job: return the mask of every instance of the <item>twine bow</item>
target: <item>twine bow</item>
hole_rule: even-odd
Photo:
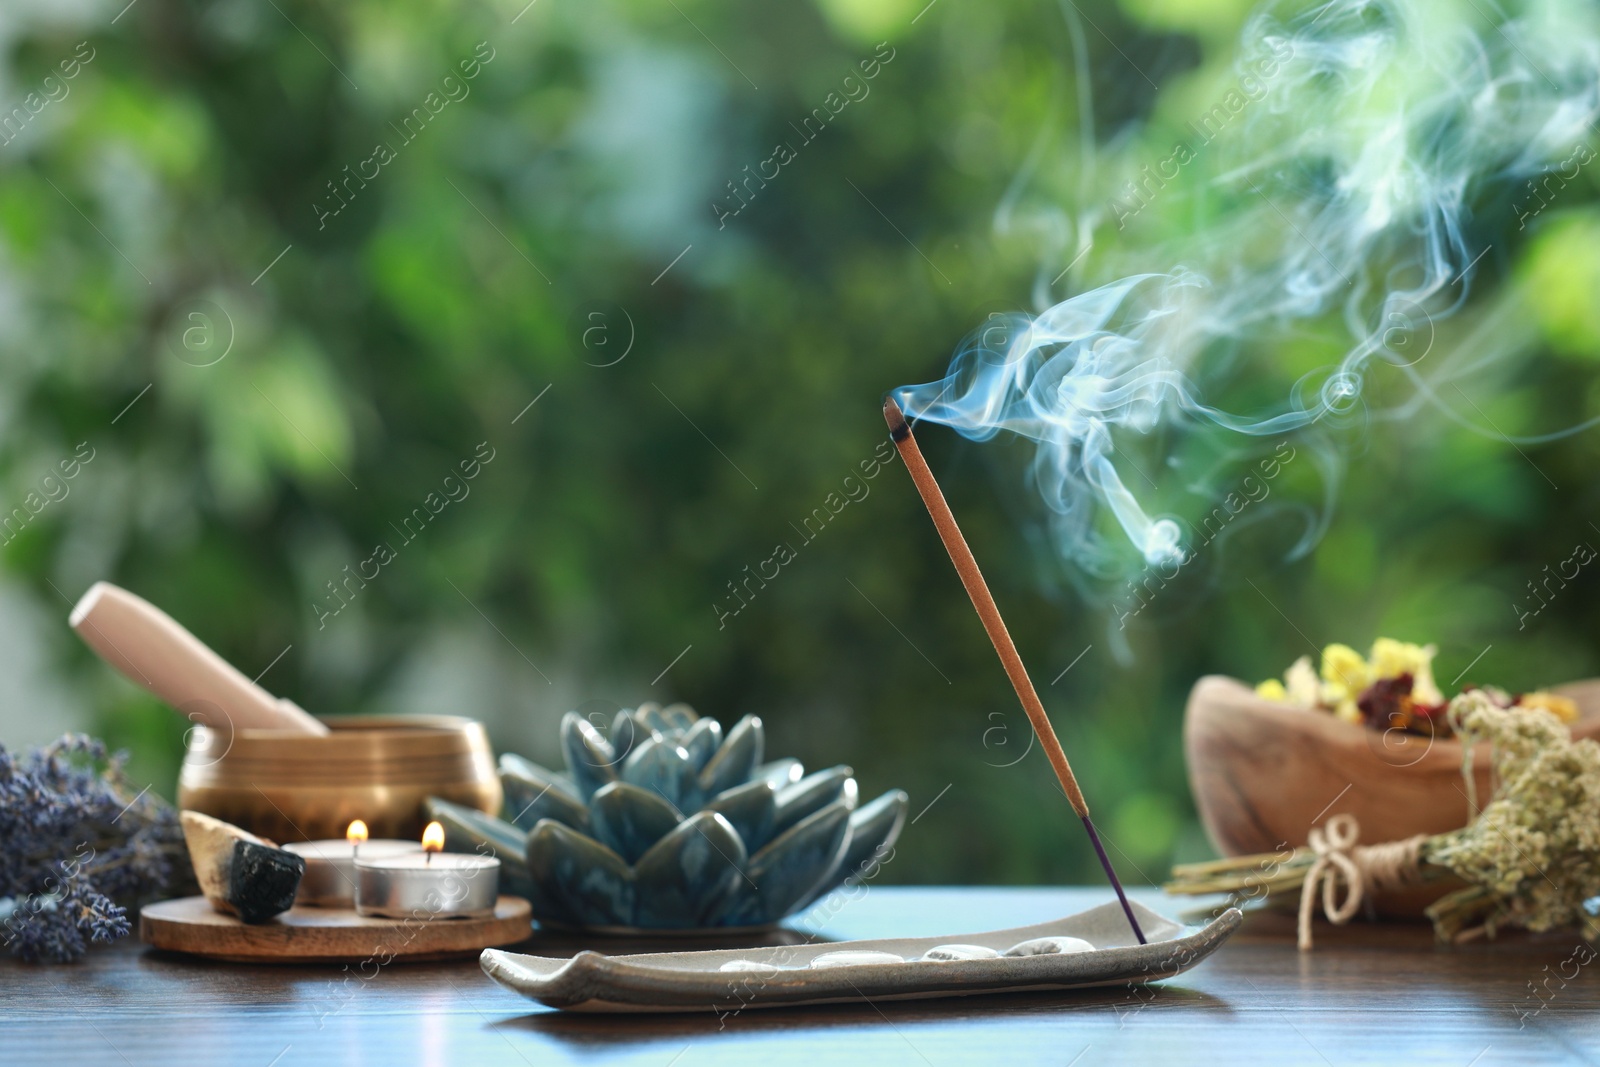
[[[1323,913],[1333,925],[1342,925],[1354,916],[1368,893],[1399,886],[1415,880],[1420,872],[1420,849],[1428,835],[1418,835],[1401,841],[1362,846],[1357,844],[1361,829],[1355,817],[1347,813],[1332,816],[1322,827],[1312,828],[1308,836],[1308,847],[1316,855],[1303,885],[1298,918],[1298,948],[1303,951],[1312,948],[1311,924],[1320,883]],[[1345,889],[1343,900],[1338,897],[1341,878]]]

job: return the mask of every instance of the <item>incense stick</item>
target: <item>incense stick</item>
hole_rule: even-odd
[[[893,440],[933,520],[935,526],[1071,806],[1082,821],[1097,856],[1141,945],[1147,943],[1121,884],[1099,838],[1088,807],[1065,754],[972,553],[897,403],[891,397],[884,401],[884,413]]]

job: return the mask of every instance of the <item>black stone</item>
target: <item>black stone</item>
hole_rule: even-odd
[[[229,876],[228,903],[232,905],[243,923],[262,923],[289,909],[293,904],[297,889],[305,870],[305,858],[291,852],[248,841],[240,840],[235,842]]]

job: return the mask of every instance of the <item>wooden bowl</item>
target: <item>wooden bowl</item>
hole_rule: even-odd
[[[1214,847],[1226,857],[1304,846],[1310,829],[1343,812],[1358,818],[1363,843],[1398,840],[1421,833],[1437,834],[1464,826],[1471,816],[1462,775],[1463,743],[1394,731],[1384,732],[1339,720],[1324,711],[1302,709],[1260,697],[1246,684],[1225,676],[1207,676],[1195,684],[1187,704],[1184,737],[1191,788],[1202,823]],[[1600,678],[1554,688],[1579,704],[1579,720],[1572,725],[1573,738],[1600,737]],[[1413,916],[1451,887],[1440,882],[1419,889],[1388,894],[1379,902],[1381,912]],[[1488,746],[1480,744],[1473,758],[1479,805],[1490,795]]]
[[[179,777],[179,806],[217,817],[280,843],[343,838],[349,822],[357,818],[366,822],[373,838],[418,839],[425,824],[424,800],[431,795],[497,815],[501,807],[502,791],[488,738],[481,722],[454,716],[325,718],[331,732],[324,736],[244,729],[230,735],[200,727],[192,735]]]

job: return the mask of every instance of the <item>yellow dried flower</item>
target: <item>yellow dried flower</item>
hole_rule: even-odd
[[[1406,673],[1413,676],[1412,697],[1425,705],[1442,703],[1444,698],[1432,675],[1432,662],[1438,647],[1432,644],[1421,646],[1388,638],[1378,638],[1373,644],[1370,657],[1372,678],[1394,678]]]
[[[1322,694],[1324,702],[1336,707],[1348,701],[1354,702],[1372,681],[1372,673],[1365,659],[1353,649],[1346,645],[1335,643],[1327,646],[1323,651],[1321,675],[1323,682]]]
[[[1551,712],[1563,723],[1570,724],[1578,720],[1578,708],[1576,702],[1570,698],[1545,691],[1535,691],[1521,696],[1517,703],[1520,707],[1532,709],[1536,708]]]
[[[1255,688],[1257,694],[1269,700],[1282,701],[1287,700],[1287,693],[1282,682],[1276,679],[1268,679],[1258,684]]]
[[[1284,680],[1268,679],[1255,686],[1256,693],[1266,699],[1283,702],[1302,708],[1311,709],[1317,707],[1321,697],[1320,684],[1308,656],[1301,656],[1285,673]]]
[[[1392,678],[1404,673],[1416,674],[1430,660],[1434,650],[1431,646],[1426,651],[1418,645],[1382,637],[1374,641],[1370,655],[1371,668],[1377,678]]]

